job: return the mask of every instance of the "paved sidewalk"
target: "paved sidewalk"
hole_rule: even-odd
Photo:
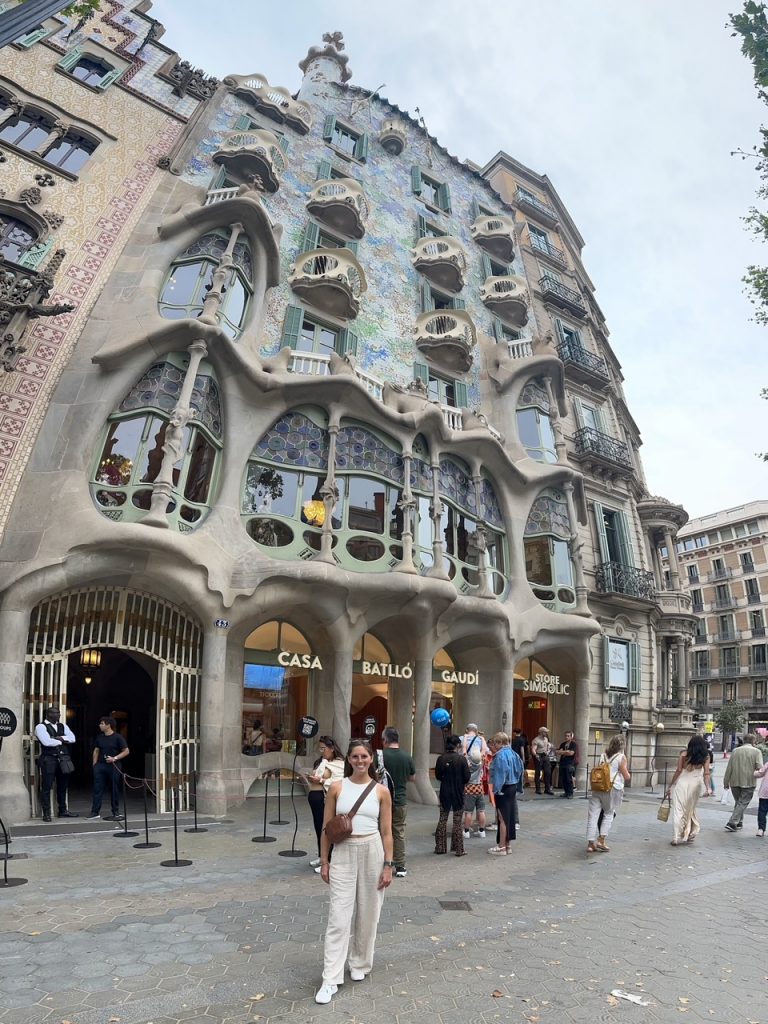
[[[264,845],[249,842],[260,830],[263,804],[258,799],[201,835],[179,834],[180,856],[194,860],[191,867],[161,867],[159,861],[173,858],[173,836],[166,830],[150,834],[163,848],[145,851],[98,828],[67,835],[22,837],[14,841],[8,875],[27,877],[30,884],[0,891],[0,1024],[224,1024],[315,1024],[482,1024],[504,1020],[534,1024],[699,1021],[745,1024],[768,1023],[764,948],[768,842],[755,839],[755,815],[748,815],[743,832],[729,835],[723,828],[729,811],[714,800],[700,803],[703,831],[694,846],[670,847],[671,827],[656,821],[658,797],[630,791],[614,828],[610,854],[585,856],[586,801],[527,796],[521,807],[521,828],[513,857],[487,857],[492,838],[467,840],[468,857],[436,859],[431,850],[436,811],[411,804],[408,817],[409,875],[394,881],[384,903],[374,972],[364,983],[347,982],[329,1006],[317,1006],[312,998],[319,982],[328,889],[302,860],[277,855],[290,847],[293,826],[268,826],[280,841]],[[298,847],[315,854],[306,801],[300,798]],[[610,994],[615,989],[638,995],[650,1005],[640,1006]]]

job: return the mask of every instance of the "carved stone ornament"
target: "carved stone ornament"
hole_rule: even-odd
[[[0,164],[5,162],[7,161],[7,157],[3,151],[0,151]]]
[[[344,47],[342,32],[324,33],[323,38],[324,46],[314,46],[310,47],[306,57],[297,65],[305,73],[311,63],[318,58],[329,58],[335,60],[341,68],[341,81],[346,83],[351,77],[351,72],[347,66],[349,59],[347,55],[341,52]]]
[[[14,343],[14,335],[10,333],[3,337],[0,349],[0,370],[10,373],[14,371],[18,357],[26,351],[26,347]]]
[[[169,155],[165,154],[157,158],[156,164],[159,169],[164,170],[169,170],[171,163],[171,159]]]
[[[195,68],[187,61],[179,61],[167,74],[173,85],[173,93],[181,98],[188,95],[201,100],[207,100],[213,95],[219,83],[216,78],[207,76],[203,69]]]
[[[64,217],[50,210],[43,211],[43,216],[46,221],[54,230],[59,228],[64,222]]]
[[[35,174],[34,178],[38,185],[42,187],[54,187],[56,183],[56,179],[50,174],[46,172]]]
[[[19,200],[26,203],[29,205],[38,205],[42,199],[42,194],[40,188],[36,187],[30,187],[21,191],[19,195]]]

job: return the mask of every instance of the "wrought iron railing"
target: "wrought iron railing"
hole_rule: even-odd
[[[528,206],[536,210],[545,215],[548,219],[557,220],[557,215],[553,207],[546,203],[527,191],[522,191],[518,189],[516,193],[516,199],[519,204]]]
[[[716,609],[730,608],[735,607],[735,599],[732,597],[721,597],[714,600],[712,607]]]
[[[632,469],[633,464],[626,444],[591,427],[584,427],[575,432],[576,452],[582,455],[591,454],[625,468]]]
[[[715,581],[732,577],[733,571],[730,567],[721,566],[713,569],[706,577],[707,581]]]
[[[566,260],[564,251],[555,246],[547,240],[535,234],[529,234],[532,248],[548,256],[554,261],[565,267],[566,265]]]
[[[708,641],[708,637],[705,633],[700,635],[698,634],[694,636],[693,641],[694,645],[705,645]]]
[[[598,376],[609,379],[607,367],[605,360],[570,342],[562,342],[558,348],[558,353],[563,363],[571,363],[588,370]]]
[[[760,604],[763,598],[761,594],[757,593],[747,593],[747,600],[748,604]]]
[[[751,573],[755,571],[755,566],[753,561],[750,559],[748,560],[742,560],[741,565],[741,571],[745,573]]]
[[[724,643],[738,640],[741,636],[741,630],[729,630],[715,634],[714,639],[716,643]]]
[[[565,302],[570,306],[586,314],[586,307],[585,307],[580,293],[552,277],[545,274],[539,281],[540,288],[543,293],[553,295]]]
[[[761,637],[765,637],[766,633],[765,626],[754,626],[751,630],[752,638]]]
[[[596,573],[596,582],[597,590],[604,593],[616,593],[651,601],[655,598],[655,583],[653,573],[616,562],[611,561],[599,564]]]

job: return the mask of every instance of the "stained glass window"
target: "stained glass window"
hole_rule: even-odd
[[[480,518],[489,524],[497,527],[503,530],[503,517],[496,493],[493,485],[490,480],[482,477],[480,487]]]
[[[327,430],[319,426],[310,418],[300,412],[292,411],[285,414],[266,432],[253,449],[252,458],[265,460],[276,464],[298,466],[315,469],[328,470],[328,435]]]
[[[125,398],[119,408],[119,412],[128,412],[143,408],[154,408],[170,414],[178,403],[185,374],[184,369],[167,360],[152,365]],[[205,426],[215,437],[220,438],[222,427],[219,388],[211,373],[201,373],[196,378],[190,402],[191,418]]]
[[[336,453],[336,467],[341,473],[355,470],[367,473],[373,473],[399,484],[403,484],[403,460],[400,452],[391,447],[375,434],[360,426],[347,425],[340,428],[337,438]]]
[[[440,461],[439,472],[439,491],[440,495],[458,506],[475,514],[477,510],[476,498],[474,484],[469,474],[468,468],[460,466],[456,461],[445,459]]]
[[[525,528],[525,535],[530,536],[547,533],[565,539],[569,539],[572,533],[567,504],[563,493],[549,489],[542,492],[536,499],[531,508]]]

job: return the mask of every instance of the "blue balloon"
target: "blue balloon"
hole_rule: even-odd
[[[451,718],[450,714],[445,708],[437,707],[431,713],[430,718],[433,725],[440,729],[444,728],[450,724]]]

